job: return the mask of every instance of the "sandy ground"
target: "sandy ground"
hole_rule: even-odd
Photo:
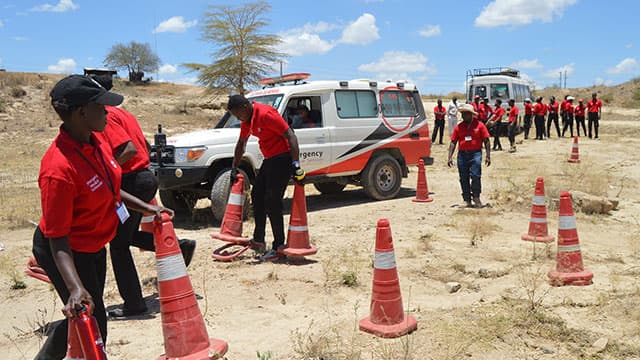
[[[198,210],[192,219],[176,221],[177,236],[197,240],[198,248],[189,272],[210,336],[229,342],[228,359],[257,359],[259,351],[265,359],[574,359],[579,358],[640,359],[640,221],[640,168],[637,148],[640,144],[640,117],[637,111],[603,121],[600,141],[581,138],[580,148],[581,164],[567,164],[572,141],[554,138],[544,142],[529,140],[518,146],[518,153],[495,152],[491,168],[483,167],[483,200],[491,205],[482,209],[462,209],[457,170],[446,168],[446,146],[433,145],[434,165],[426,168],[433,203],[412,203],[418,171],[413,167],[397,199],[377,202],[369,200],[358,187],[349,187],[339,195],[320,196],[311,185],[306,185],[310,237],[320,250],[305,263],[258,263],[250,254],[233,263],[213,262],[209,254],[221,244],[208,236],[220,228],[212,226],[207,207]],[[30,252],[31,227],[1,232],[0,241],[6,248],[1,252],[0,295],[0,351],[3,359],[32,359],[44,339],[37,329],[62,318],[60,301],[48,285],[21,274]],[[585,267],[595,273],[593,286],[551,288],[546,281],[546,272],[555,266],[555,243],[548,247],[520,241],[520,235],[527,230],[534,183],[537,176],[545,176],[548,198],[550,232],[556,236],[558,213],[551,201],[563,188],[620,198],[619,208],[607,215],[576,214]],[[369,314],[376,221],[382,217],[390,220],[405,310],[418,320],[418,330],[409,336],[389,341],[357,331],[357,322]],[[163,352],[163,338],[158,296],[154,283],[155,261],[153,253],[133,251],[151,312],[148,316],[122,321],[110,321],[107,347],[110,359],[153,359]],[[121,304],[110,269],[104,299],[109,307]],[[450,295],[445,288],[445,282],[460,282],[462,289]],[[591,344],[603,337],[609,344],[600,352]],[[24,281],[26,289],[11,290],[15,280]],[[244,225],[244,234],[250,234],[254,224],[250,218]],[[287,221],[293,188],[287,190]]]

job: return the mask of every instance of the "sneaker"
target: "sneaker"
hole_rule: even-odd
[[[274,261],[284,257],[285,255],[273,249],[270,250],[260,257],[260,261]]]
[[[129,309],[119,308],[108,311],[108,316],[112,318],[122,318],[136,316],[143,315],[147,312],[147,308],[145,306],[144,308],[133,310]]]
[[[186,266],[188,267],[193,257],[195,251],[196,243],[194,240],[185,239],[181,239],[177,242],[179,242],[179,246]]]
[[[251,239],[249,243],[250,248],[255,251],[259,253],[264,253],[265,251],[266,246],[264,242],[255,241],[254,239]]]
[[[465,201],[465,206],[468,208],[473,208],[473,205],[471,201],[469,200],[467,201]]]
[[[473,197],[473,201],[475,205],[476,208],[481,208],[483,205],[479,197]]]

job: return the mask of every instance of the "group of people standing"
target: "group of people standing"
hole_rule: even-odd
[[[597,98],[597,93],[592,93],[592,99],[585,104],[583,99],[579,99],[577,105],[574,105],[575,97],[567,95],[560,104],[553,95],[548,103],[544,104],[542,95],[536,98],[536,104],[532,106],[530,98],[525,99],[524,134],[525,139],[529,139],[529,132],[532,124],[531,121],[533,115],[536,132],[535,140],[542,140],[551,138],[551,133],[552,125],[554,125],[558,137],[564,137],[568,128],[572,138],[574,135],[574,119],[577,132],[577,136],[581,136],[580,129],[582,128],[583,136],[587,136],[587,128],[585,124],[585,114],[588,114],[588,137],[598,139],[599,137],[599,121],[601,117],[602,101]],[[562,132],[560,131],[559,116],[562,122]],[[545,116],[547,117],[545,129]]]

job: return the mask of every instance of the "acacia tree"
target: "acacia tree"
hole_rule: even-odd
[[[141,81],[145,72],[152,72],[157,70],[161,59],[152,51],[151,46],[147,43],[140,43],[132,41],[128,44],[117,44],[113,46],[104,60],[105,66],[117,69],[126,69],[128,72],[129,80],[135,82]]]
[[[205,13],[202,30],[202,40],[210,42],[216,46],[216,50],[212,53],[213,63],[208,65],[192,63],[182,65],[198,73],[198,81],[209,89],[216,88],[232,88],[243,95],[248,86],[258,85],[258,80],[274,69],[273,65],[286,56],[275,49],[281,40],[278,36],[261,33],[262,28],[268,25],[268,20],[262,16],[270,9],[270,5],[263,1],[246,4],[236,8],[228,6],[209,6],[210,11]]]

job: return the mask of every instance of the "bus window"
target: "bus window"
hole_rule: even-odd
[[[491,91],[491,97],[492,99],[496,99],[498,98],[502,100],[506,100],[509,99],[509,95],[508,84],[492,84],[490,85]]]
[[[486,88],[485,86],[475,86],[474,96],[478,96],[482,99],[486,97],[487,97],[487,93]]]

